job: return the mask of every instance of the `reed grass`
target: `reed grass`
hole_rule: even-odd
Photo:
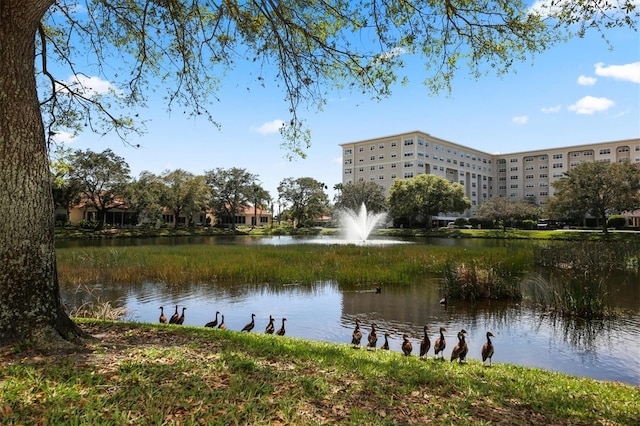
[[[618,270],[640,273],[640,238],[635,240],[613,241],[583,241],[578,244],[557,242],[551,244],[539,245],[534,249],[535,263],[542,266],[560,269],[571,269],[579,271],[604,272]]]
[[[173,246],[131,246],[119,248],[108,248],[58,249],[58,273],[61,284],[122,283],[141,283],[147,281],[161,282],[174,285],[190,283],[312,283],[317,281],[332,280],[345,285],[366,285],[379,283],[396,284],[406,284],[443,271],[447,262],[477,260],[483,264],[492,259],[506,258],[514,254],[510,248],[472,249],[448,248],[423,245],[370,246],[301,244],[297,245],[272,246],[195,245]]]
[[[599,319],[611,317],[615,317],[617,313],[613,305],[610,301],[610,289],[606,282],[606,276],[601,273],[592,271],[558,270],[545,277],[537,275],[527,281],[525,285],[527,297],[534,303],[546,310],[550,310],[563,316],[587,319]]]
[[[492,259],[483,265],[475,260],[467,262],[448,262],[445,266],[442,283],[442,293],[450,298],[474,301],[481,299],[513,299],[518,300],[522,298],[521,283],[522,277],[526,269],[526,264],[521,257],[514,256],[506,259],[496,261]]]

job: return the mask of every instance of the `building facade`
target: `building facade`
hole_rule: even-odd
[[[473,207],[464,215],[472,216],[478,206],[492,197],[508,197],[515,200],[533,197],[539,205],[544,206],[548,197],[553,195],[553,183],[574,167],[584,161],[617,162],[625,161],[640,164],[640,138],[530,151],[501,154],[491,154],[435,137],[418,130],[405,133],[341,144],[343,164],[342,169],[342,184],[363,181],[375,181],[383,187],[387,194],[393,182],[397,179],[410,178],[422,173],[433,174],[461,184]]]

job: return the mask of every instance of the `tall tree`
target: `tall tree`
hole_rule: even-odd
[[[178,227],[180,217],[184,214],[187,226],[193,214],[200,212],[204,212],[209,204],[211,193],[204,176],[197,176],[181,169],[171,171],[167,170],[159,177],[162,184],[160,195],[160,204],[171,211],[174,217],[174,228]]]
[[[125,192],[127,183],[131,180],[129,166],[123,158],[116,155],[108,149],[100,153],[96,153],[90,150],[83,151],[79,150],[75,151],[71,158],[69,178],[80,191],[82,195],[82,200],[85,204],[96,208],[98,229],[104,227],[107,211],[126,205]]]
[[[257,176],[242,168],[234,168],[229,169],[219,168],[211,170],[205,172],[205,180],[211,191],[211,204],[216,218],[230,218],[231,229],[235,230],[236,226],[235,220],[236,214],[244,210],[250,203],[250,197],[252,194],[252,190],[257,183]]]
[[[70,179],[70,174],[71,166],[70,161],[73,151],[69,148],[58,147],[53,155],[50,163],[52,178],[52,188],[53,200],[55,208],[61,207],[65,209],[67,221],[69,220],[71,206],[76,204],[80,201],[79,197],[80,191],[75,182]]]
[[[253,225],[257,226],[260,224],[259,219],[257,213],[257,209],[266,210],[267,206],[271,201],[271,197],[268,191],[266,191],[259,183],[255,182],[248,188],[248,198],[252,205],[254,210],[254,214]]]
[[[483,218],[492,220],[500,224],[506,230],[507,225],[511,223],[511,220],[530,219],[537,219],[540,213],[540,209],[535,203],[530,200],[514,200],[503,197],[492,197],[477,208],[476,215]]]
[[[296,227],[300,227],[311,223],[314,218],[322,216],[328,213],[328,206],[329,202],[327,194],[325,193],[326,185],[310,177],[296,178],[287,178],[282,180],[278,187],[279,198],[289,206],[289,213]]]
[[[552,218],[567,218],[584,217],[588,214],[598,219],[604,233],[608,232],[607,223],[607,217],[612,214],[635,210],[640,208],[640,169],[635,165],[628,162],[614,163],[592,162],[584,162],[565,173],[564,177],[553,183],[555,193],[547,202],[546,208]]]
[[[426,1],[405,2],[368,0],[326,2],[318,0],[279,2],[260,0],[249,2],[230,1],[82,0],[0,0],[0,215],[21,220],[2,220],[0,236],[0,344],[29,340],[37,347],[81,333],[61,307],[56,271],[53,235],[53,207],[46,138],[59,131],[88,129],[102,133],[114,131],[124,138],[137,129],[135,107],[145,104],[149,87],[156,84],[167,87],[166,106],[213,118],[207,108],[228,69],[244,60],[258,66],[257,82],[267,84],[273,74],[290,104],[291,120],[283,129],[290,153],[302,153],[310,138],[298,116],[298,106],[306,100],[321,106],[325,99],[327,87],[348,85],[379,97],[390,93],[403,52],[423,54],[431,72],[427,77],[428,86],[435,91],[448,87],[459,65],[466,62],[474,76],[486,71],[507,72],[512,62],[542,51],[560,37],[549,30],[540,15],[528,14],[525,1],[496,2]],[[92,85],[95,74],[110,83],[106,92]],[[628,0],[622,18],[637,17]],[[593,21],[610,16],[606,7]],[[579,5],[602,5],[599,0],[588,0]],[[628,19],[628,26],[635,27],[636,19]]]
[[[429,174],[421,174],[412,178],[394,181],[390,189],[389,203],[391,215],[395,218],[421,218],[429,229],[431,225],[431,218],[439,213],[456,212],[461,213],[471,207],[471,202],[464,194],[464,188],[458,183],[453,183],[442,177]]]
[[[333,188],[338,190],[334,203],[335,208],[340,209],[350,209],[354,211],[358,211],[363,203],[370,212],[382,212],[387,210],[386,200],[384,188],[375,182],[369,181],[358,182],[337,185]]]
[[[160,200],[162,192],[165,187],[160,177],[148,171],[142,171],[139,176],[127,185],[125,192],[130,208],[137,212],[138,223],[144,225],[156,225],[160,223],[163,207]]]

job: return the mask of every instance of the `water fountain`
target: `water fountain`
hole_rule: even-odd
[[[353,242],[366,243],[370,234],[375,228],[383,223],[386,218],[386,213],[380,213],[368,212],[363,202],[358,212],[351,209],[343,209],[338,212],[338,219],[342,227],[342,231],[345,240]]]

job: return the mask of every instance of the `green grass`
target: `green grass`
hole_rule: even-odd
[[[483,367],[479,361],[471,360],[464,365],[404,356],[398,352],[355,350],[348,345],[308,341],[294,338],[187,327],[101,322],[82,320],[80,325],[101,339],[88,344],[87,351],[66,355],[47,356],[31,354],[2,353],[3,361],[0,365],[0,424],[89,424],[96,425],[201,424],[222,425],[241,424],[264,425],[362,424],[379,425],[404,424],[480,424],[631,425],[640,420],[640,388],[494,362],[493,367]],[[499,360],[499,346],[494,360]]]
[[[521,270],[530,264],[532,257],[531,249],[516,249],[508,247],[467,249],[463,248],[443,248],[426,245],[400,245],[376,247],[348,245],[322,245],[304,244],[276,246],[193,245],[173,246],[132,246],[116,248],[57,249],[58,275],[62,284],[82,285],[102,282],[123,283],[138,283],[150,281],[178,284],[199,282],[272,283],[309,283],[331,279],[345,285],[353,285],[379,283],[396,284],[411,283],[430,274],[441,274],[449,262],[475,261],[480,265],[493,264],[501,259],[516,266]]]

